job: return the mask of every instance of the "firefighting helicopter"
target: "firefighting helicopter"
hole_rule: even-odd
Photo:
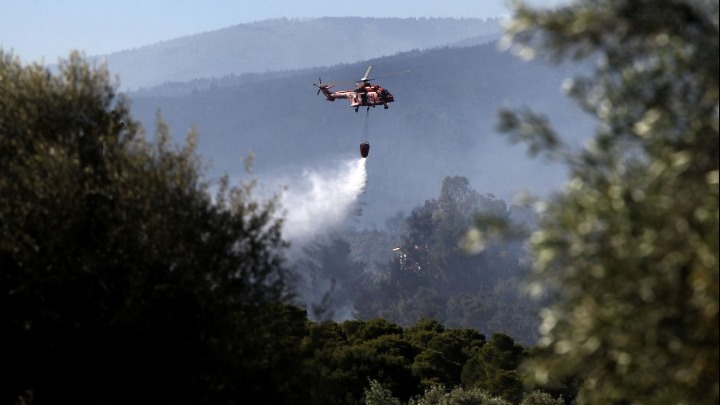
[[[348,99],[351,105],[357,113],[360,107],[365,107],[369,108],[381,105],[388,110],[388,103],[394,102],[394,97],[390,92],[378,85],[371,84],[370,81],[410,72],[413,70],[402,71],[378,77],[368,78],[372,69],[372,65],[367,68],[363,77],[355,82],[355,88],[346,90],[330,91],[331,88],[339,84],[350,83],[353,82],[322,83],[321,78],[318,83],[313,83],[318,89],[317,94],[323,93],[328,101],[334,101],[337,99]]]

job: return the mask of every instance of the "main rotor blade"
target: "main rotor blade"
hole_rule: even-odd
[[[367,79],[362,79],[368,81],[370,81],[385,78],[401,74],[408,73],[413,71],[412,69],[404,71],[398,72],[397,72],[390,74],[373,78]]]
[[[348,84],[354,83],[356,86],[360,83],[367,82],[374,80],[385,78],[401,74],[408,73],[413,71],[412,69],[393,73],[391,74],[380,76],[372,78],[367,78],[373,67],[374,66],[370,65],[367,69],[363,78],[355,81],[348,81],[334,82],[324,83],[320,82],[321,85],[328,86],[332,87],[332,86]],[[314,84],[314,85],[319,87],[318,84]]]
[[[372,68],[372,65],[370,65],[367,69],[364,75],[360,80],[363,81],[368,81],[372,79],[368,79],[368,77]]]

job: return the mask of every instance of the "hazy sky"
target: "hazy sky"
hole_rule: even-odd
[[[0,45],[6,52],[11,51],[25,62],[39,61],[42,57],[46,63],[55,63],[60,57],[65,58],[71,50],[78,49],[89,55],[100,55],[150,44],[161,41],[249,22],[279,17],[300,18],[332,16],[391,17],[456,17],[491,18],[509,15],[508,0],[369,0],[361,1],[339,0],[79,0],[0,0]],[[555,5],[560,0],[531,0],[532,4]]]

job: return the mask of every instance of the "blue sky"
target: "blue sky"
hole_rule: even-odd
[[[392,17],[453,17],[490,18],[510,15],[509,0],[372,0],[360,1],[338,0],[78,0],[0,0],[0,47],[20,57],[23,62],[35,62],[56,63],[59,57],[65,58],[71,50],[78,49],[89,55],[98,55],[133,48],[183,36],[271,18],[307,18],[331,16]],[[536,5],[551,6],[561,0],[531,0]]]

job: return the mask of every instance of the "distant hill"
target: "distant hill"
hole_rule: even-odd
[[[259,178],[281,176],[291,179],[304,170],[330,171],[338,160],[359,158],[358,143],[366,138],[372,144],[367,163],[368,185],[363,198],[364,219],[371,223],[379,224],[399,210],[407,211],[437,194],[444,175],[465,175],[477,190],[508,199],[516,192],[526,190],[541,194],[558,188],[565,178],[564,169],[527,157],[523,145],[513,146],[497,133],[497,110],[503,106],[527,106],[546,115],[575,144],[581,143],[593,123],[560,91],[562,80],[579,72],[575,66],[551,66],[538,62],[524,62],[506,52],[499,52],[495,42],[484,45],[460,48],[448,47],[422,51],[417,50],[351,64],[242,78],[206,81],[207,86],[191,92],[179,91],[177,96],[167,96],[162,90],[154,96],[152,89],[139,93],[129,93],[133,115],[152,131],[156,112],[160,110],[176,138],[180,139],[189,128],[196,127],[200,134],[200,153],[213,164],[211,176],[226,172],[236,177],[245,176],[242,160],[250,150],[255,154],[255,172]],[[355,113],[345,101],[327,102],[313,85],[320,75],[325,82],[359,78],[370,63],[374,66],[373,75],[410,69],[414,71],[378,81],[394,94],[396,100],[388,110],[377,108]]]
[[[356,62],[415,49],[421,50],[469,40],[492,40],[501,33],[500,19],[398,18],[327,17],[315,19],[276,19],[238,25],[223,29],[179,38],[98,57],[106,61],[110,70],[121,75],[121,88],[133,90],[164,83],[251,73],[262,73]]]

